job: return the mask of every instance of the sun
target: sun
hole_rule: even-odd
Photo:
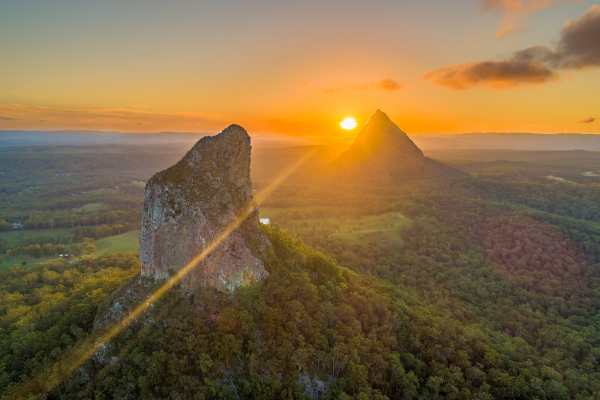
[[[352,130],[356,128],[357,126],[357,122],[355,118],[351,116],[348,116],[341,120],[339,124],[342,129],[347,130]]]

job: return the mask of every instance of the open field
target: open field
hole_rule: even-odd
[[[103,238],[96,241],[96,255],[98,256],[109,255],[119,253],[137,253],[139,246],[138,238],[139,234],[139,230],[134,230],[122,234]]]
[[[373,215],[358,216],[310,217],[311,211],[307,210],[308,217],[301,217],[302,213],[298,209],[272,208],[261,209],[261,216],[269,217],[271,222],[284,228],[290,232],[301,237],[317,237],[344,242],[349,245],[353,245],[370,240],[394,240],[399,238],[402,230],[410,225],[410,219],[398,212],[391,212]],[[318,210],[311,210],[317,213]]]

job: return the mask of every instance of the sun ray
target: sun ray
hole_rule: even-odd
[[[122,320],[100,333],[84,340],[72,348],[67,355],[43,372],[14,389],[10,398],[15,399],[25,399],[33,388],[48,393],[65,380],[76,370],[144,313],[157,301],[178,284],[203,260],[225,241],[229,235],[235,231],[265,200],[303,164],[315,154],[316,150],[307,153],[288,166],[264,188],[255,194],[254,199],[242,209],[241,213],[229,224],[203,249],[191,260],[135,307]]]

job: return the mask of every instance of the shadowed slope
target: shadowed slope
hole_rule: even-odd
[[[400,181],[415,179],[460,175],[460,172],[434,160],[428,159],[409,137],[406,133],[399,128],[383,111],[377,110],[370,118],[367,123],[361,130],[348,150],[335,161],[334,166],[338,173],[351,176],[355,179],[377,181]]]

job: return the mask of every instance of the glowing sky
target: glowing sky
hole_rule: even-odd
[[[532,0],[308,1],[296,2],[272,1],[53,1],[3,0],[0,9],[0,129],[75,129],[137,131],[215,131],[234,121],[257,133],[276,133],[321,138],[344,134],[337,125],[342,116],[355,115],[360,125],[377,107],[383,109],[407,132],[418,133],[489,131],[600,132],[600,7],[598,1],[556,0]]]

